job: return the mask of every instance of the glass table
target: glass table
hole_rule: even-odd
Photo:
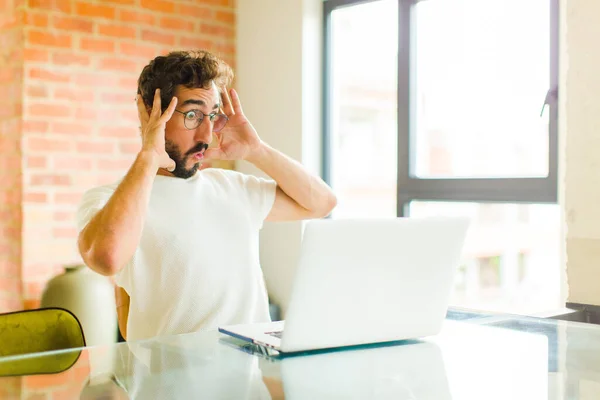
[[[433,399],[437,400],[478,399],[576,399],[585,400],[600,399],[600,325],[507,315],[459,311],[450,311],[440,334],[419,340],[285,357],[268,357],[255,347],[211,331],[157,338],[149,340],[15,357],[0,358],[0,371],[13,371],[17,376],[0,376],[0,399],[197,399]],[[59,370],[51,371],[54,364]]]

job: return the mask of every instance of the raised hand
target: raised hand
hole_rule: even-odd
[[[219,132],[214,132],[217,139],[217,147],[209,148],[204,154],[205,159],[236,160],[241,160],[250,158],[253,154],[259,150],[262,143],[256,131],[244,114],[241,105],[237,92],[232,88],[229,93],[223,86],[221,93],[223,112],[227,115],[228,121],[224,128]]]
[[[165,129],[166,123],[172,116],[177,104],[177,98],[173,97],[167,109],[161,114],[161,106],[160,89],[156,89],[155,93],[154,100],[150,114],[148,112],[141,95],[137,96],[138,116],[140,121],[142,133],[142,151],[155,152],[160,167],[172,172],[175,168],[175,161],[169,157],[165,149]]]

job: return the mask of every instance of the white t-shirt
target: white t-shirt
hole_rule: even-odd
[[[115,277],[116,282],[130,295],[130,306],[127,326],[128,341],[158,336],[192,332],[221,325],[270,321],[266,289],[259,259],[259,231],[274,202],[276,190],[276,182],[229,170],[209,168],[197,172],[193,178],[185,179],[156,175],[139,245],[131,260]],[[77,216],[78,227],[81,231],[91,219],[108,201],[120,182],[110,185],[95,188],[84,194]]]

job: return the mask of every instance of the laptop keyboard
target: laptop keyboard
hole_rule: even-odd
[[[274,337],[279,338],[281,339],[283,332],[284,331],[276,331],[274,332],[266,332],[266,334],[267,334]]]

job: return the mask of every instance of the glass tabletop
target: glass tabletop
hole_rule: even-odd
[[[441,334],[420,340],[286,357],[269,357],[252,346],[212,331],[158,338],[149,340],[0,359],[0,371],[18,371],[18,376],[0,376],[0,398],[31,399],[179,399],[206,398],[229,399],[433,399],[439,400],[476,399],[600,399],[600,326],[580,323],[514,316],[461,312],[449,313]],[[62,370],[50,371],[52,365],[60,365]],[[35,370],[43,367],[45,374]]]

